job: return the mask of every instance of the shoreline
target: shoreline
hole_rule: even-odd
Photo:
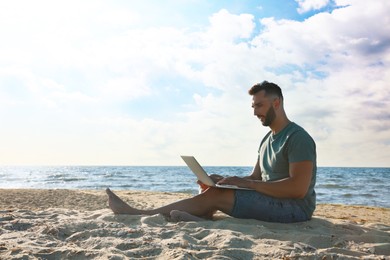
[[[235,219],[219,212],[213,221],[191,222],[170,222],[160,215],[148,216],[137,216],[115,215],[108,208],[105,190],[35,189],[0,189],[0,259],[39,258],[56,259],[60,258],[75,259],[113,258],[118,259],[134,258],[157,259],[200,259],[219,258],[231,259],[236,257],[248,259],[281,258],[320,258],[328,256],[355,259],[390,259],[390,208],[334,204],[318,204],[312,220],[305,222],[289,224],[271,223],[254,220]],[[124,200],[134,206],[146,208],[158,207],[177,200],[191,197],[191,194],[179,193],[122,190],[115,192]]]
[[[108,209],[107,196],[104,190],[89,190],[67,189],[22,189],[0,189],[0,210],[14,209],[43,210],[49,208],[57,208],[74,209],[82,211],[91,211],[104,209]],[[375,222],[390,225],[390,208],[379,207],[360,205],[352,205],[327,203],[325,204],[317,204],[313,217],[321,217],[350,220],[357,222]],[[181,199],[189,198],[194,195],[183,193],[147,191],[131,190],[115,190],[115,193],[128,202],[144,201],[146,196],[151,199],[163,202],[144,206],[147,207],[160,206]],[[358,214],[364,211],[362,217]],[[35,196],[39,197],[39,200],[33,198]]]

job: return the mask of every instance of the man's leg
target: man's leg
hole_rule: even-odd
[[[106,190],[109,198],[109,205],[112,211],[116,214],[143,215],[152,215],[160,213],[168,216],[172,210],[177,210],[186,212],[192,215],[200,217],[212,215],[217,209],[227,214],[231,213],[234,203],[234,190],[228,189],[211,188],[206,191],[191,198],[178,201],[156,209],[145,210],[133,208],[121,199],[109,189]]]
[[[182,221],[204,221],[212,218],[212,216],[204,217],[199,217],[195,216],[183,211],[176,210],[172,210],[170,213],[170,217],[169,215],[171,221],[179,222]]]

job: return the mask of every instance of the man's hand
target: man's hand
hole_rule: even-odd
[[[218,180],[218,184],[233,185],[240,187],[247,188],[249,188],[248,187],[250,180],[248,180],[248,179],[235,176],[231,177],[224,178],[219,181]]]

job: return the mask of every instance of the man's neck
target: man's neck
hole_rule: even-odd
[[[291,121],[286,117],[284,117],[279,120],[275,120],[271,126],[270,127],[273,134],[274,135],[275,135],[285,128]]]

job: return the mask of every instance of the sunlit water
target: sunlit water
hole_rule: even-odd
[[[195,177],[187,167],[156,167],[124,166],[65,166],[47,167],[0,167],[0,188],[73,189],[87,189],[100,190],[109,187],[115,190],[140,190],[174,192],[180,192],[196,194],[198,190]],[[390,168],[358,168],[318,167],[316,191],[318,203],[333,203],[353,205],[364,205],[390,208]],[[225,175],[245,176],[251,172],[252,167],[204,167],[209,174],[215,173]]]

